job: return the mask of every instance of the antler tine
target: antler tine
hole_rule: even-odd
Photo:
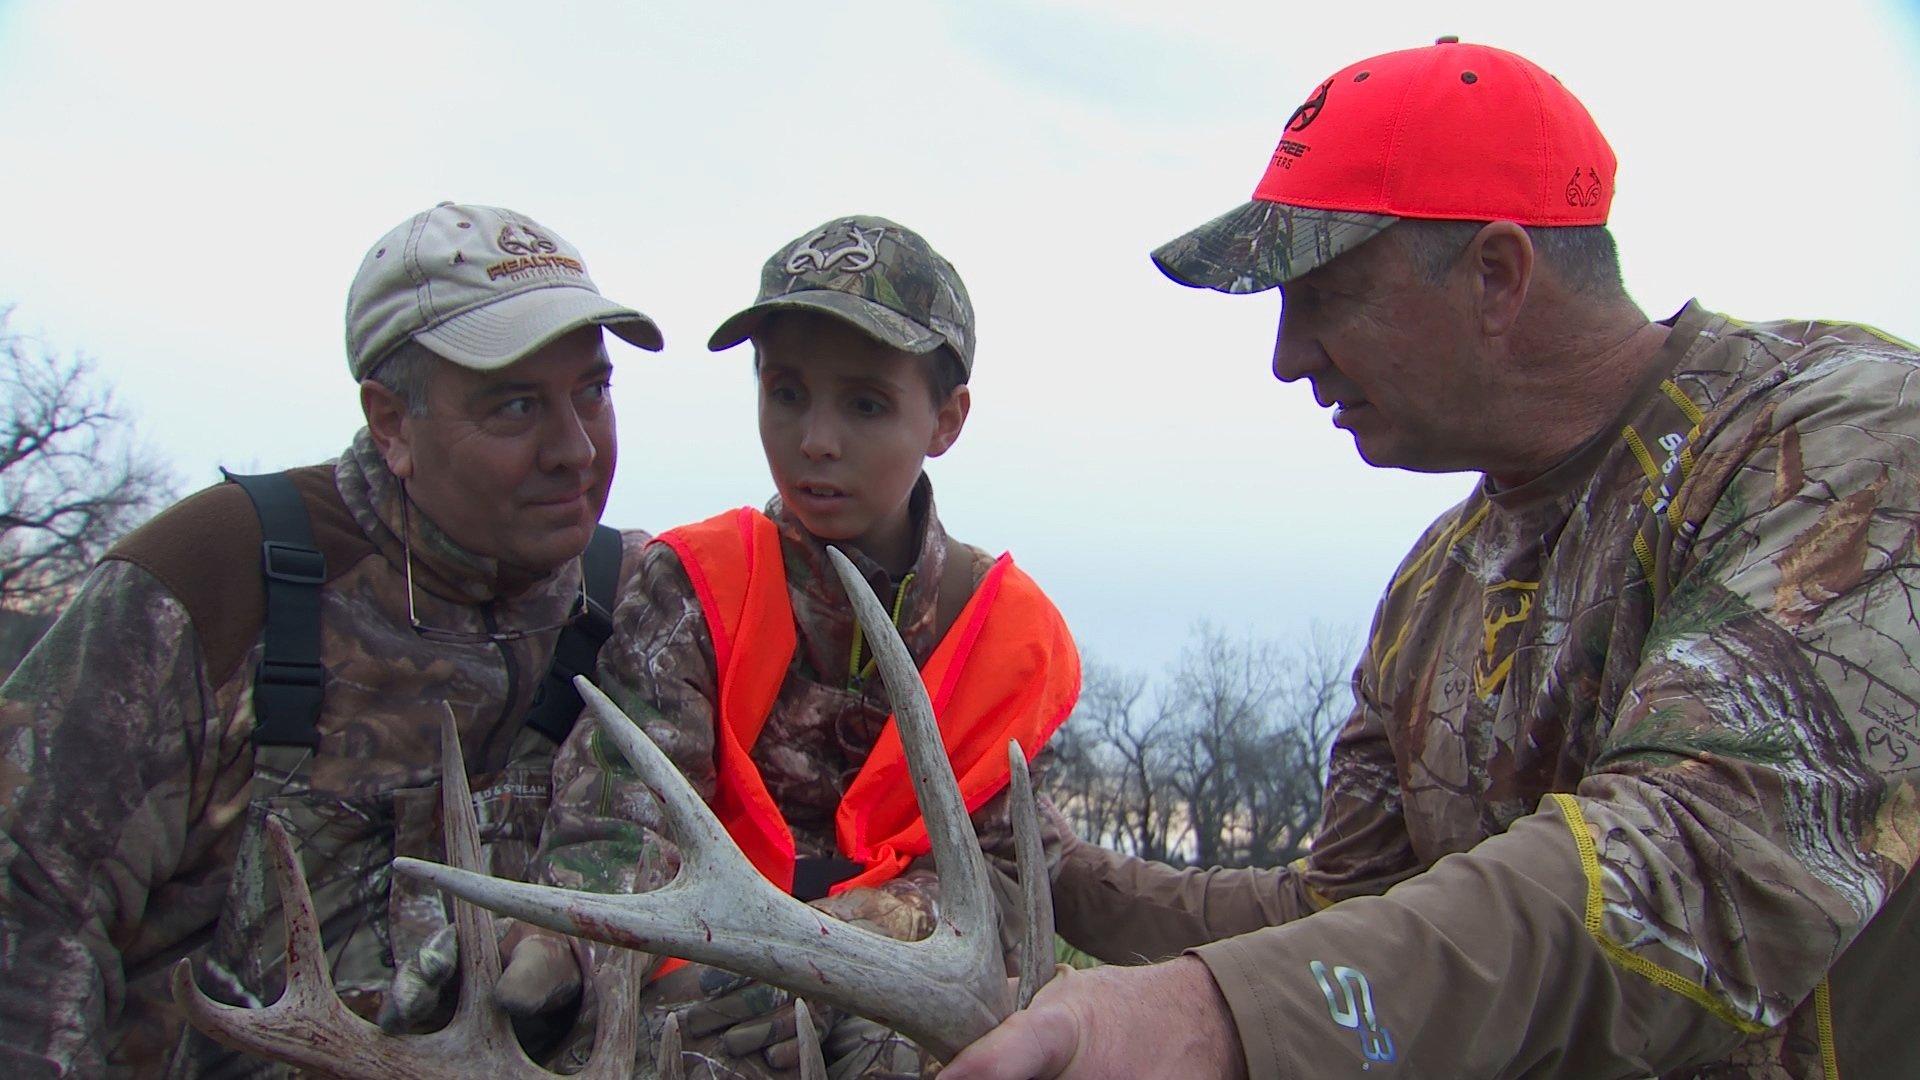
[[[173,996],[191,1023],[225,1047],[287,1061],[283,1048],[314,1038],[332,1024],[351,1017],[334,992],[322,947],[309,887],[284,826],[270,815],[264,822],[266,848],[281,897],[287,936],[285,989],[277,1002],[259,1009],[227,1005],[209,998],[196,984],[190,959],[177,962],[171,977]]]
[[[681,1060],[682,1044],[679,1013],[668,1013],[661,1036],[656,1046],[656,1070],[657,1080],[684,1080],[684,1068]]]
[[[827,551],[869,643],[892,702],[914,792],[931,843],[932,853],[941,881],[941,906],[946,919],[968,929],[991,926],[996,915],[984,860],[920,674],[889,615],[855,567],[836,547]]]
[[[1017,740],[1009,740],[1008,753],[1011,781],[1010,805],[1017,864],[1027,919],[1020,950],[1020,978],[1015,1000],[1015,1009],[1024,1009],[1055,972],[1053,945],[1055,926],[1049,873],[1041,840],[1030,773],[1024,752]]]
[[[631,1074],[641,1040],[641,1016],[637,996],[643,984],[642,976],[652,957],[629,950],[622,950],[616,958],[610,958],[595,976],[596,1027],[587,1065],[578,1073],[599,1080],[626,1080]]]
[[[280,1000],[263,1009],[236,1008],[212,1001],[196,986],[187,960],[173,971],[173,993],[194,1026],[230,1048],[292,1064],[313,1074],[357,1080],[444,1080],[481,1075],[527,1080],[554,1076],[530,1061],[520,1047],[507,1015],[491,999],[501,968],[491,914],[456,899],[455,916],[462,977],[460,1000],[451,1024],[439,1031],[420,1035],[390,1035],[347,1009],[333,990],[308,886],[292,844],[279,822],[268,819],[265,830],[281,895],[288,940],[287,986]],[[638,1018],[633,995],[638,982],[637,958],[630,954],[604,971],[597,983],[599,1029],[585,1074],[603,1080],[628,1077],[638,1041]],[[485,864],[456,727],[450,708],[442,723],[443,811],[450,860],[476,870]]]
[[[810,1009],[805,1000],[797,997],[793,999],[799,1059],[800,1080],[827,1080],[826,1068],[818,1034],[813,1024]]]
[[[490,995],[477,989],[495,985],[502,974],[492,911],[456,901],[454,915],[462,990],[451,1026],[458,1028],[472,1026],[483,1030],[488,1042],[497,1042],[501,1034],[512,1040],[511,1026],[504,1012],[491,1004]],[[487,870],[460,743],[456,718],[450,705],[445,705],[441,726],[442,756],[442,813],[445,849],[450,864],[478,872]]]

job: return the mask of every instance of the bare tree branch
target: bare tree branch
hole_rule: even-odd
[[[1076,713],[1054,741],[1056,763],[1047,776],[1048,792],[1084,838],[1158,861],[1229,865],[1281,865],[1304,855],[1317,822],[1330,742],[1350,709],[1348,635],[1317,626],[1303,640],[1284,644],[1249,637],[1235,638],[1203,622],[1161,683],[1089,660]]]
[[[169,471],[136,443],[129,420],[113,404],[111,392],[98,384],[92,365],[83,357],[64,358],[9,328],[9,308],[0,308],[0,608],[19,611],[44,611],[60,607],[111,544],[173,495]]]

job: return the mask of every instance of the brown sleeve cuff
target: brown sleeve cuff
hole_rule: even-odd
[[[1283,1008],[1273,975],[1274,959],[1271,946],[1261,940],[1271,935],[1265,932],[1226,939],[1187,950],[1206,964],[1227,1003],[1248,1068],[1248,1077],[1275,1078],[1297,1075],[1293,1057],[1285,1052],[1273,1021]]]
[[[1158,862],[1118,854],[1084,842],[1074,845],[1062,859],[1054,880],[1056,919],[1060,934],[1081,950],[1114,964],[1164,960],[1204,943],[1296,920],[1313,910],[1296,872],[1285,868],[1174,868]]]

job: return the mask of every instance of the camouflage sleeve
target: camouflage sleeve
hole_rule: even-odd
[[[0,690],[0,970],[0,1073],[9,1076],[105,1072],[104,1032],[117,1023],[126,996],[125,968],[145,953],[163,953],[211,923],[221,894],[218,886],[192,888],[193,867],[217,865],[219,830],[192,827],[210,809],[245,800],[245,733],[227,730],[205,673],[185,610],[153,577],[125,562],[108,561],[92,573],[82,591]]]
[[[1364,1068],[1398,1064],[1406,1075],[1650,1075],[1725,1056],[1739,1046],[1753,1075],[1781,1075],[1785,1057],[1817,1055],[1812,1031],[1784,1026],[1898,885],[1920,849],[1920,819],[1907,762],[1920,702],[1915,613],[1920,594],[1920,444],[1913,436],[1912,363],[1868,358],[1846,365],[1817,365],[1701,447],[1669,519],[1694,545],[1674,549],[1670,585],[1592,768],[1573,793],[1551,795],[1507,831],[1377,897],[1355,897],[1300,923],[1199,948],[1229,1002],[1254,1074],[1288,1075],[1350,1061]]]
[[[599,658],[599,686],[658,744],[704,799],[716,791],[714,742],[717,690],[711,641],[697,597],[672,548],[658,543],[643,550],[637,571],[624,584],[611,635]],[[559,886],[611,893],[651,891],[671,880],[678,867],[678,852],[664,830],[657,800],[592,723],[576,726],[555,759],[553,802],[543,831],[535,868],[536,880]]]

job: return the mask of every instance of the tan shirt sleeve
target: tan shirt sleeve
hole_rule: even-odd
[[[1565,819],[1549,808],[1378,897],[1356,897],[1299,922],[1226,939],[1192,950],[1208,965],[1232,1012],[1252,1076],[1294,1078],[1364,1071],[1370,1076],[1430,1076],[1598,1078],[1656,1075],[1688,1060],[1709,1060],[1733,1048],[1741,1034],[1705,1009],[1612,962],[1585,925],[1587,881]]]
[[[1587,773],[1572,792],[1551,794],[1511,828],[1377,896],[1348,899],[1310,918],[1197,948],[1226,995],[1254,1075],[1293,1077],[1366,1067],[1372,1076],[1642,1076],[1723,1059],[1744,1040],[1776,1030],[1797,1011],[1910,872],[1920,831],[1912,773],[1885,733],[1909,723],[1920,692],[1912,614],[1920,597],[1912,562],[1920,519],[1920,444],[1910,437],[1912,365],[1831,365],[1702,446],[1672,511],[1698,541],[1675,551],[1664,597]]]

